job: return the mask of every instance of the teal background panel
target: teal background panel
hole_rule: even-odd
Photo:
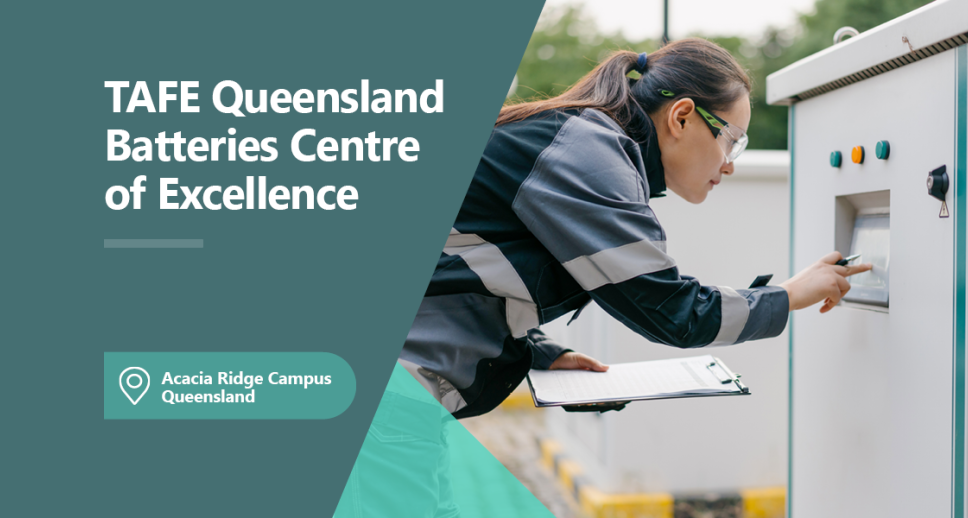
[[[5,104],[0,140],[3,163],[2,345],[3,435],[1,515],[10,516],[327,516],[332,514],[543,4],[539,1],[423,2],[192,2],[175,0],[163,3],[111,2],[4,3],[0,15],[4,78],[0,85]],[[103,419],[103,353],[108,352],[166,352],[328,351],[345,359],[357,376],[354,403],[340,416],[324,421],[120,421]],[[424,90],[444,79],[445,113],[255,114],[241,119],[215,111],[210,96],[215,84],[228,78],[251,90],[357,88],[367,78],[373,88]],[[357,211],[159,210],[158,178],[177,177],[182,185],[244,185],[245,176],[266,176],[269,185],[354,185],[360,194]],[[273,162],[107,162],[107,129],[125,129],[133,136],[153,136],[162,131],[209,138],[226,136],[231,127],[238,137],[278,137],[279,158]],[[411,136],[420,140],[419,161],[302,163],[291,156],[288,139],[302,128],[315,128],[319,137]],[[199,113],[112,113],[110,81],[147,81],[154,95],[159,81],[199,81]],[[147,175],[144,209],[112,211],[103,196],[111,185],[128,185],[141,174]],[[202,239],[204,248],[104,249],[104,239]]]
[[[552,514],[458,421],[453,418],[402,366],[397,364],[333,518],[354,518],[362,516],[390,516],[402,518],[492,518],[553,518]]]

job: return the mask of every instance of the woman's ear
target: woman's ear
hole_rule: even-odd
[[[667,113],[667,120],[668,128],[672,136],[678,138],[681,136],[685,129],[686,124],[689,117],[695,110],[695,105],[693,100],[688,98],[684,98],[675,102],[669,109]]]

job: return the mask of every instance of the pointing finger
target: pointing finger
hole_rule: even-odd
[[[860,273],[866,272],[872,270],[873,266],[872,263],[861,263],[863,264],[854,265],[838,266],[834,265],[835,271],[841,275],[846,277]]]
[[[863,263],[852,267],[850,271],[849,275],[853,275],[859,273],[870,271],[874,268],[872,263]]]

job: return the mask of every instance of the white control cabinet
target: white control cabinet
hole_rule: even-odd
[[[875,273],[852,279],[851,300],[823,315],[816,307],[794,313],[790,330],[790,363],[788,515],[794,517],[965,517],[965,329],[966,123],[968,98],[968,0],[936,2],[787,67],[767,78],[767,97],[772,104],[790,104],[791,196],[791,272],[800,271],[831,250],[862,253],[861,262],[874,261]]]

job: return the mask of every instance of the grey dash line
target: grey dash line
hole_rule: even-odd
[[[204,247],[203,239],[104,239],[104,248],[200,248]]]

